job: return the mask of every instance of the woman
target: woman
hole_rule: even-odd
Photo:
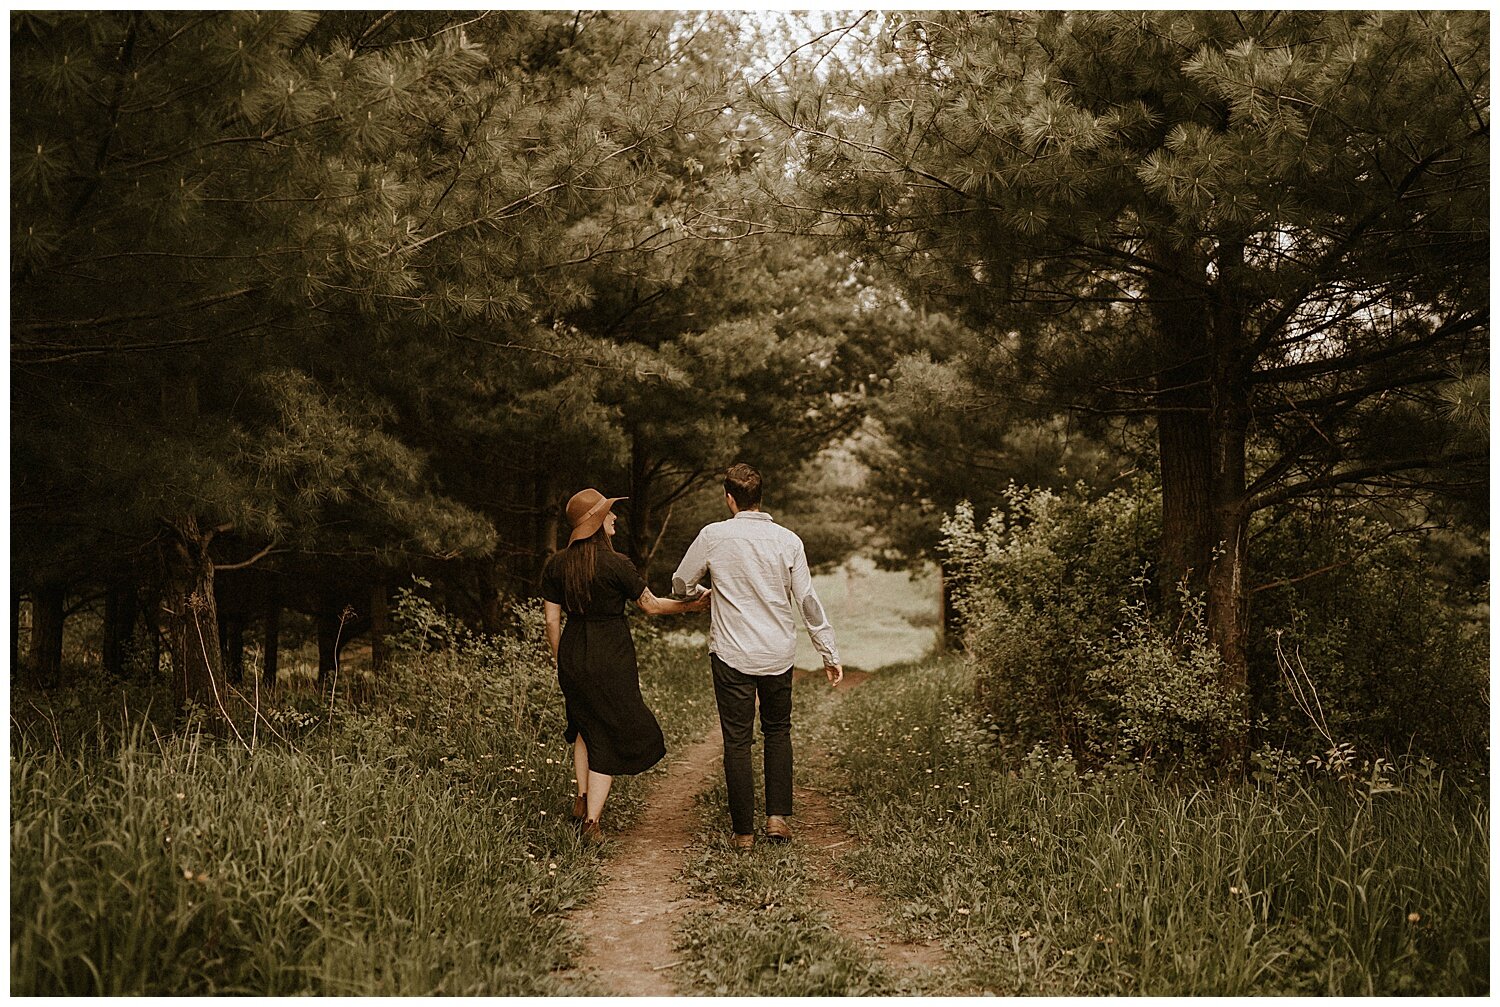
[[[636,657],[623,605],[633,599],[647,615],[664,615],[704,610],[710,602],[707,595],[690,603],[656,598],[629,560],[614,552],[611,543],[617,518],[611,508],[620,498],[608,498],[590,487],[573,495],[566,508],[571,529],[568,547],[549,558],[541,578],[548,640],[552,650],[567,712],[566,738],[572,743],[577,792],[572,817],[584,820],[584,836],[595,844],[604,841],[599,821],[614,775],[641,773],[657,763],[666,753],[661,728],[641,697]],[[562,611],[568,611],[566,629],[562,625]]]

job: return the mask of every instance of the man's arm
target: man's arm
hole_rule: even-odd
[[[836,684],[841,680],[843,671],[836,645],[833,629],[825,611],[814,589],[803,545],[798,539],[790,566],[792,596],[802,615],[813,645],[822,658],[827,676],[831,683]]]
[[[704,592],[701,582],[708,571],[708,551],[705,539],[706,528],[701,530],[685,554],[673,576],[672,583],[672,594],[679,598],[694,599]]]

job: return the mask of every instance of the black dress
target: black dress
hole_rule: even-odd
[[[583,612],[568,612],[558,651],[558,675],[567,714],[566,739],[571,743],[581,733],[587,747],[590,770],[610,776],[637,774],[650,768],[663,758],[667,749],[658,723],[641,696],[636,656],[624,608],[626,601],[638,598],[647,585],[631,563],[617,553],[596,546],[596,569],[589,603]],[[558,555],[548,561],[542,577],[542,597],[567,609],[562,580],[558,567]]]

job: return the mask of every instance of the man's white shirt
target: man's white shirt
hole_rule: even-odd
[[[703,590],[701,583],[706,575],[713,591],[709,651],[734,669],[749,675],[777,675],[790,669],[795,659],[796,610],[800,610],[812,642],[826,664],[840,664],[833,631],[813,586],[802,540],[795,533],[776,524],[769,513],[743,510],[730,519],[705,526],[685,554],[673,578],[673,593],[680,597],[697,597]]]

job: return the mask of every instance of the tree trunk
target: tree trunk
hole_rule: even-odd
[[[542,555],[543,561],[559,549],[559,532],[562,510],[557,501],[552,498],[549,487],[549,494],[545,501],[543,516],[541,541]],[[539,565],[536,575],[538,586],[540,582],[541,568]]]
[[[245,619],[241,612],[220,615],[220,631],[224,670],[226,679],[230,684],[239,685],[243,683],[244,673],[244,641]]]
[[[1156,399],[1163,510],[1158,584],[1167,610],[1176,610],[1178,586],[1184,584],[1192,592],[1205,590],[1214,540],[1211,471],[1212,466],[1210,322],[1201,291],[1193,287],[1188,277],[1204,277],[1204,271],[1194,267],[1192,255],[1161,244],[1154,250],[1165,271],[1154,275],[1148,284],[1158,331],[1160,352]]]
[[[11,578],[13,614],[12,631],[12,657],[11,668],[22,669],[20,642],[20,635],[22,611],[22,598],[24,593],[13,566]]]
[[[33,684],[45,687],[55,686],[60,681],[63,650],[66,587],[50,580],[36,584],[31,593],[31,629],[28,666]]]
[[[389,610],[386,584],[382,581],[378,581],[371,588],[370,628],[372,673],[377,676],[384,671],[388,657],[387,637],[389,629]]]
[[[952,575],[941,563],[939,566],[942,646],[949,650],[958,651],[964,649],[964,628],[962,619],[956,603],[955,581]]]
[[[262,680],[263,688],[273,690],[277,687],[279,667],[279,643],[280,623],[282,607],[279,590],[274,587],[270,591],[265,611]]]
[[[1236,698],[1246,727],[1225,739],[1224,756],[1229,767],[1243,767],[1248,756],[1250,704],[1248,654],[1249,624],[1249,593],[1245,581],[1247,561],[1249,511],[1246,490],[1246,451],[1250,416],[1248,382],[1252,362],[1246,359],[1244,320],[1235,293],[1243,258],[1243,248],[1236,243],[1223,243],[1219,255],[1218,297],[1214,312],[1214,345],[1212,489],[1213,553],[1208,577],[1207,606],[1208,631],[1222,661],[1222,681],[1225,692]]]
[[[21,663],[21,596],[27,592],[22,590],[20,579],[15,573],[15,566],[10,571],[10,604],[12,619],[10,623],[10,666],[19,670],[24,667]]]
[[[155,684],[161,672],[162,642],[163,634],[160,585],[152,585],[143,591],[140,607],[140,615],[146,631],[147,656],[144,671],[144,681]]]
[[[162,622],[171,659],[174,694],[180,706],[190,701],[223,714],[223,679],[214,586],[214,569],[208,553],[214,533],[202,529],[196,517],[190,516],[168,524],[169,532],[162,546],[163,586],[161,601]]]
[[[478,563],[478,577],[480,597],[480,618],[482,630],[487,634],[492,635],[502,633],[505,623],[506,597],[502,587],[499,561],[491,559],[480,559]]]
[[[134,586],[115,582],[106,588],[103,634],[103,660],[106,671],[116,678],[125,678],[126,665],[137,622],[137,594]]]
[[[650,504],[650,483],[648,459],[639,431],[631,430],[630,484],[629,488],[630,504],[628,515],[628,545],[627,554],[644,578],[650,558],[649,552],[652,539],[649,526],[652,514]]]

